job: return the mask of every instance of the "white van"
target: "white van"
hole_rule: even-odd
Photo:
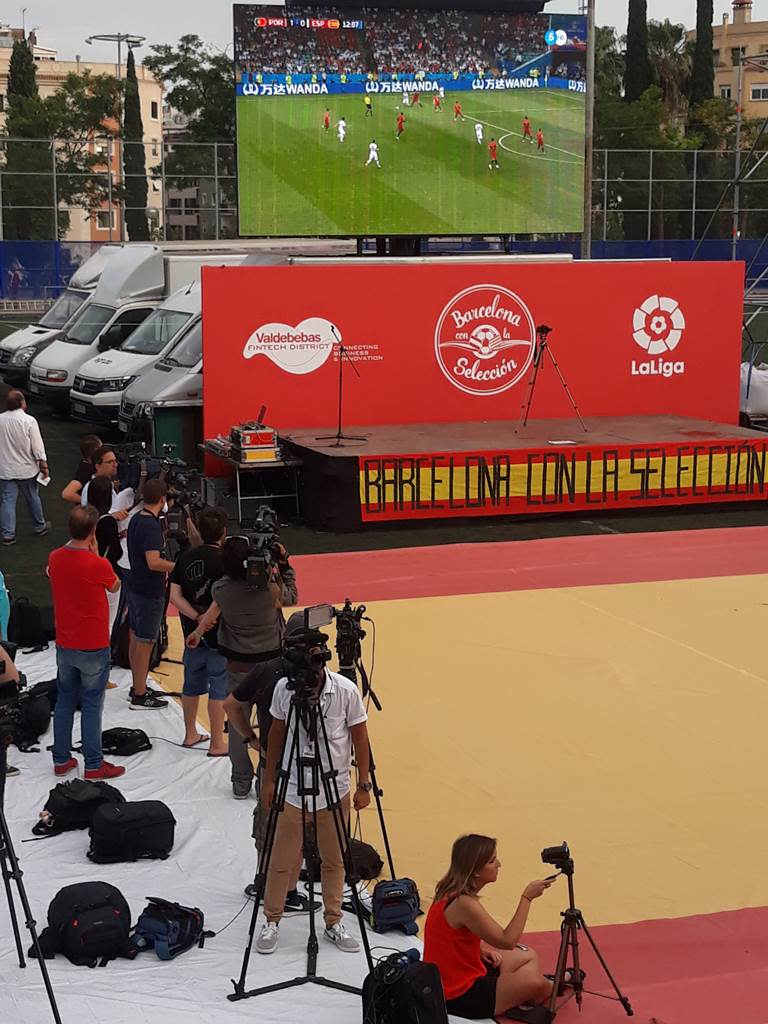
[[[71,277],[68,285],[39,321],[11,333],[0,342],[0,372],[7,383],[17,387],[26,385],[29,377],[29,364],[47,346],[62,335],[78,314],[92,299],[107,261],[120,251],[121,246],[103,245],[79,267]]]
[[[75,377],[71,395],[71,412],[73,417],[98,422],[117,422],[124,390],[163,357],[170,356],[174,348],[194,323],[201,320],[201,285],[196,282],[178,291],[158,307],[123,343],[120,348],[94,357],[80,367]]]
[[[235,255],[212,253],[191,256],[165,254],[158,245],[139,244],[125,246],[107,265],[91,302],[77,317],[61,338],[53,343],[33,360],[30,369],[30,391],[44,398],[52,405],[69,408],[70,391],[79,368],[93,357],[122,345],[132,333],[170,294],[200,278],[200,270],[203,265],[238,265],[244,258],[242,254]],[[120,394],[125,387],[123,383],[118,389]]]

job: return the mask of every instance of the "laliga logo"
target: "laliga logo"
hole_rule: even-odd
[[[435,353],[439,367],[448,380],[463,393],[475,396],[487,396],[499,394],[513,387],[525,373],[533,358],[535,346],[535,327],[529,310],[516,294],[496,285],[478,285],[466,289],[451,299],[441,313],[435,331]]]
[[[676,300],[665,296],[651,295],[633,312],[633,340],[650,355],[659,355],[670,352],[676,348],[681,339],[683,331],[686,325],[684,316]],[[673,361],[659,359],[639,362],[632,360],[631,375],[652,376],[660,375],[666,377],[683,374],[686,365],[681,361]]]
[[[282,370],[294,374],[308,374],[320,368],[331,354],[334,342],[342,337],[328,320],[312,316],[302,321],[294,327],[281,323],[269,323],[258,328],[251,334],[243,349],[243,358],[249,359],[263,354]]]

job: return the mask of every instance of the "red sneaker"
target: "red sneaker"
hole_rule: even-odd
[[[54,764],[54,771],[56,776],[63,776],[67,774],[78,767],[78,763],[76,759],[71,756],[68,761],[62,764]]]
[[[125,768],[121,766],[117,766],[106,761],[103,761],[101,766],[97,769],[93,770],[85,770],[85,776],[86,780],[93,780],[112,779],[121,776],[125,773]]]

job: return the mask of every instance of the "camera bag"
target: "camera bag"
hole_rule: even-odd
[[[405,934],[414,935],[419,931],[415,920],[421,913],[418,889],[415,882],[407,877],[399,879],[378,882],[374,888],[372,900],[371,926],[374,931],[381,933],[400,928]]]
[[[119,956],[134,957],[129,941],[130,925],[130,911],[126,900],[117,888],[107,882],[93,881],[76,883],[63,888],[55,895],[48,908],[48,927],[40,934],[40,946],[46,960],[61,952],[75,965],[92,967],[105,966],[108,961]],[[31,957],[35,955],[33,947],[29,952]]]
[[[16,719],[13,730],[12,741],[20,751],[25,752],[33,751],[41,736],[47,732],[51,718],[51,705],[47,697],[43,694],[36,694],[32,691],[24,691],[19,696],[16,703]]]
[[[104,804],[95,811],[90,828],[90,848],[87,855],[95,863],[113,863],[143,859],[167,859],[174,844],[175,820],[169,808],[160,801],[138,801],[119,804]]]
[[[384,866],[383,861],[374,847],[370,844],[355,838],[350,838],[350,849],[354,871],[359,879],[369,881],[379,876]]]
[[[48,606],[42,608],[23,597],[19,597],[12,602],[7,629],[8,639],[20,648],[43,649],[55,636],[52,607]]]
[[[89,828],[97,808],[105,804],[125,804],[125,798],[119,790],[104,782],[75,779],[70,781],[57,784],[50,791],[40,819],[31,830],[38,836],[54,836],[66,831]]]
[[[191,908],[156,897],[148,897],[148,905],[139,917],[131,937],[131,942],[137,952],[153,949],[160,960],[169,960],[174,958],[197,944],[199,948],[203,947],[205,938],[214,936],[213,932],[204,930],[204,913],[198,908]]]
[[[419,961],[410,963],[404,955],[394,955],[382,960],[364,980],[362,992],[364,1024],[448,1024],[448,1017],[440,974],[436,965]]]

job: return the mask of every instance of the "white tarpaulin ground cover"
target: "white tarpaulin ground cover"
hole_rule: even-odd
[[[39,841],[25,842],[55,781],[50,753],[45,749],[52,741],[52,730],[41,740],[40,753],[21,754],[11,746],[8,761],[22,772],[6,782],[6,814],[35,919],[42,931],[51,899],[62,886],[83,880],[102,880],[116,885],[127,899],[134,923],[149,896],[159,896],[204,910],[206,927],[219,932],[246,903],[242,888],[254,878],[255,852],[250,833],[254,800],[236,801],[231,796],[228,759],[207,759],[204,747],[188,750],[175,746],[184,737],[180,711],[173,701],[165,711],[131,713],[127,701],[128,673],[116,669],[111,676],[120,686],[106,693],[103,725],[142,728],[153,738],[153,749],[118,761],[128,769],[116,783],[128,800],[158,799],[168,804],[177,821],[174,848],[169,859],[99,866],[87,860],[88,831],[75,831]],[[169,962],[161,962],[152,951],[143,953],[134,961],[116,960],[101,968],[76,967],[60,956],[47,963],[64,1024],[203,1024],[310,1021],[319,1024],[353,1024],[363,1019],[360,997],[309,985],[230,1004],[226,997],[232,990],[231,978],[238,977],[251,916],[250,901],[237,919],[215,938]],[[0,891],[0,1023],[40,1024],[53,1020],[36,960],[30,960],[25,970],[18,969],[5,893]],[[305,915],[283,920],[279,951],[266,957],[253,952],[246,987],[255,988],[305,974],[308,920]],[[364,954],[341,953],[322,936],[322,914],[316,915],[320,947],[317,974],[360,987],[367,971]],[[53,650],[18,659],[31,683],[56,676]],[[372,946],[403,949],[418,944],[402,935],[369,933]],[[346,927],[358,935],[357,919],[346,914]],[[30,944],[29,933],[21,923],[25,953]],[[76,715],[75,740],[79,739],[79,719]]]

